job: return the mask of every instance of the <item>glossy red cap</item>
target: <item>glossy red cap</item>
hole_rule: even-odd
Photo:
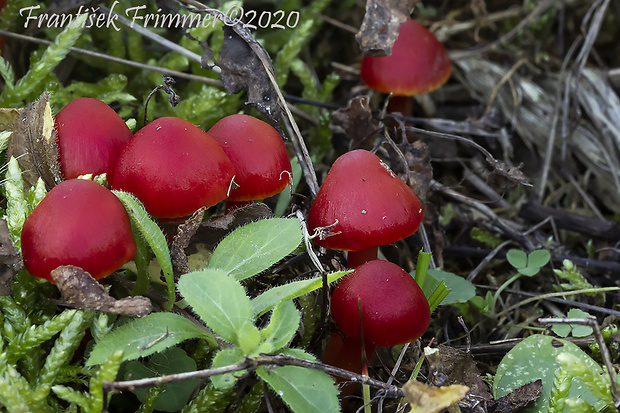
[[[371,88],[386,93],[392,93],[398,96],[408,96],[430,92],[442,86],[449,79],[452,69],[452,64],[448,53],[444,47],[431,32],[414,20],[409,19],[400,26],[398,37],[393,46],[391,55],[383,57],[363,57],[361,71],[361,79]]]
[[[361,337],[361,324],[358,300],[361,304],[363,323],[364,340],[379,346],[390,346],[407,343],[416,340],[427,330],[430,323],[430,310],[428,302],[414,278],[396,264],[382,260],[373,260],[359,266],[339,283],[332,294],[330,311],[341,330],[347,337]]]
[[[330,232],[335,234],[322,239],[318,237],[314,239],[317,244],[326,248],[339,250],[358,251],[392,243],[405,238],[416,232],[423,219],[423,212],[421,204],[414,192],[377,156],[371,152],[359,149],[346,153],[336,160],[329,171],[309,212],[308,222],[311,233],[318,228],[334,225]]]
[[[234,181],[238,186],[230,192],[228,200],[235,201],[247,201],[263,199],[278,194],[288,185],[292,176],[290,160],[282,138],[275,128],[259,119],[243,114],[235,114],[226,117],[217,122],[208,132],[220,145],[234,165],[235,171]]]
[[[202,206],[210,207],[226,199],[234,173],[233,165],[217,142],[209,135],[197,126],[185,120],[173,117],[164,117],[153,121],[138,131],[122,152],[119,158],[112,183],[112,188],[132,193],[144,203],[145,208],[152,216],[160,218],[177,218],[190,215]]]
[[[121,117],[110,107],[105,103],[95,98],[78,98],[66,105],[55,117],[56,141],[58,146],[60,169],[65,179],[72,179],[84,174],[108,174],[108,181],[112,181],[112,176],[118,158],[121,152],[133,135]]]
[[[111,191],[95,182],[81,179],[71,179],[55,185],[26,219],[21,234],[21,243],[24,265],[31,275],[53,281],[49,273],[60,265],[72,265],[77,266],[90,273],[94,278],[99,279],[112,273],[135,256],[137,249],[131,230],[130,220],[123,205]]]

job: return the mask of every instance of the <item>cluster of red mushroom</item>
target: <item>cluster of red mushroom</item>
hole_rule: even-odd
[[[80,98],[71,102],[56,115],[55,122],[61,172],[66,180],[52,189],[25,221],[21,241],[24,264],[33,276],[50,280],[50,271],[61,265],[74,265],[82,267],[97,279],[108,275],[133,258],[136,252],[136,245],[131,232],[130,221],[121,203],[110,190],[94,182],[76,178],[87,174],[98,175],[106,173],[112,189],[130,192],[140,199],[151,216],[166,219],[185,217],[202,207],[210,207],[227,199],[230,204],[263,199],[281,192],[290,183],[291,167],[286,148],[280,134],[268,124],[251,116],[236,114],[222,119],[206,132],[190,122],[174,117],[160,118],[148,124],[133,135],[125,123],[112,108],[97,99]]]
[[[378,247],[401,240],[416,232],[424,217],[421,204],[414,192],[376,155],[366,150],[354,150],[343,155],[334,162],[309,212],[308,221],[310,229],[317,234],[315,240],[318,245],[327,248],[348,251],[347,266],[355,269],[337,285],[331,298],[331,313],[345,339],[333,335],[323,358],[325,362],[348,368],[360,369],[362,357],[361,342],[365,343],[366,355],[371,355],[375,346],[392,346],[416,340],[425,332],[430,323],[430,310],[427,300],[413,277],[397,265],[377,258]]]

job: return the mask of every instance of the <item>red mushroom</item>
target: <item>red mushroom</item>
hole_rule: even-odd
[[[289,184],[292,175],[290,162],[287,151],[282,138],[276,129],[267,123],[251,116],[240,114],[235,114],[226,117],[217,122],[208,132],[221,146],[235,167],[235,188],[231,190],[227,200],[227,209],[229,210],[245,205],[248,201],[259,200],[278,194]]]
[[[424,218],[421,204],[414,192],[376,155],[366,150],[354,150],[343,155],[336,160],[327,175],[309,212],[308,221],[310,230],[325,233],[320,229],[329,228],[328,233],[315,239],[316,244],[326,248],[349,251],[347,264],[350,269],[362,263],[377,258],[377,247],[406,238],[415,232]]]
[[[234,175],[234,167],[218,143],[208,134],[190,122],[174,117],[164,117],[156,120],[139,130],[120,155],[112,182],[112,188],[132,193],[141,200],[147,210],[152,216],[160,218],[177,218],[189,215],[201,207],[211,207],[226,198]]]
[[[123,120],[115,111],[102,101],[91,98],[78,98],[66,105],[55,117],[56,136],[59,154],[60,169],[65,179],[72,179],[85,174],[98,174],[107,173],[109,181],[112,176],[118,158],[123,148],[132,137],[132,133]]]
[[[433,34],[415,20],[409,19],[400,26],[398,37],[394,44],[390,55],[383,57],[364,57],[361,66],[361,78],[370,88],[386,93],[393,93],[395,97],[403,96],[407,97],[432,91],[443,85],[449,79],[452,69],[450,57],[445,48]],[[398,102],[398,98],[392,100],[391,104],[406,105],[406,102]]]
[[[22,255],[25,267],[31,275],[52,281],[50,272],[59,266],[72,265],[80,267],[97,279],[107,276],[133,258],[136,253],[136,244],[131,231],[130,220],[122,204],[112,192],[99,184],[89,180],[73,179],[62,182],[52,189],[25,220],[21,236]]]
[[[430,310],[428,302],[414,278],[396,264],[382,260],[373,260],[359,266],[338,284],[331,297],[331,313],[342,332],[348,337],[361,337],[361,326],[363,322],[363,340],[378,346],[391,346],[416,340],[426,331],[430,323]],[[360,305],[362,318],[360,321]]]

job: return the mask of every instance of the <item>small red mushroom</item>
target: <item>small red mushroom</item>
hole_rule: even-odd
[[[377,258],[377,247],[406,238],[416,232],[424,217],[421,204],[414,192],[377,156],[371,152],[359,149],[346,153],[336,160],[327,175],[308,214],[309,229],[324,235],[314,239],[316,243],[325,248],[348,251],[347,267],[353,268],[362,263]],[[325,235],[322,228],[330,228]]]
[[[180,218],[191,214],[203,206],[210,207],[226,198],[235,172],[233,165],[220,146],[210,135],[195,125],[185,120],[173,117],[164,117],[153,121],[138,131],[120,155],[112,182],[112,188],[133,193],[144,204],[145,208],[152,216],[160,218]]]
[[[136,244],[131,231],[130,220],[122,204],[112,192],[95,182],[81,179],[73,179],[62,182],[52,189],[25,220],[21,236],[21,245],[24,264],[29,273],[34,276],[52,281],[50,272],[59,266],[66,265],[77,266],[90,273],[97,280],[112,273],[134,257],[136,253]]]
[[[85,174],[98,174],[107,173],[110,182],[118,158],[123,148],[132,137],[132,133],[123,120],[115,111],[102,101],[91,98],[78,98],[66,105],[55,117],[56,141],[58,146],[60,169],[65,179],[72,179]]]
[[[408,107],[408,99],[401,99],[397,97],[409,97],[414,95],[427,93],[436,89],[443,85],[449,78],[452,70],[452,66],[449,54],[445,48],[434,35],[414,19],[409,19],[399,27],[399,33],[389,56],[379,57],[366,56],[362,60],[360,77],[372,89],[386,93],[391,93],[396,97],[391,100],[391,107],[397,106]],[[403,113],[407,110],[399,109]]]
[[[418,339],[427,329],[430,323],[430,310],[428,302],[414,278],[396,264],[382,260],[373,260],[359,266],[336,286],[332,295],[330,311],[341,331],[348,337],[361,337],[361,327],[363,322],[363,340],[378,346],[390,346],[407,343]],[[360,305],[362,317],[360,321]]]
[[[291,166],[286,147],[278,131],[269,124],[251,116],[240,114],[235,114],[223,118],[214,125],[208,132],[221,146],[232,162],[235,168],[235,188],[231,190],[227,200],[227,210],[244,205],[247,201],[260,200],[278,194],[289,184],[292,175]]]

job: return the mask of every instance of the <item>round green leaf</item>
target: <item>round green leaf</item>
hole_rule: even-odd
[[[504,396],[525,384],[541,379],[543,383],[543,391],[538,399],[520,412],[527,413],[545,413],[548,409],[548,401],[553,383],[555,370],[560,366],[556,359],[559,354],[567,352],[580,358],[594,371],[602,374],[602,369],[597,363],[578,347],[574,344],[565,340],[542,335],[532,335],[518,344],[506,354],[497,369],[493,384],[493,394],[496,399]],[[602,401],[592,394],[578,378],[573,378],[569,395],[570,398],[580,398],[598,407],[602,407]]]
[[[531,252],[528,256],[528,266],[540,268],[548,264],[550,260],[551,256],[548,250],[540,249],[542,250],[536,250]]]
[[[528,262],[526,253],[520,250],[516,249],[510,249],[506,254],[506,258],[510,265],[517,269],[523,268],[527,266]]]

